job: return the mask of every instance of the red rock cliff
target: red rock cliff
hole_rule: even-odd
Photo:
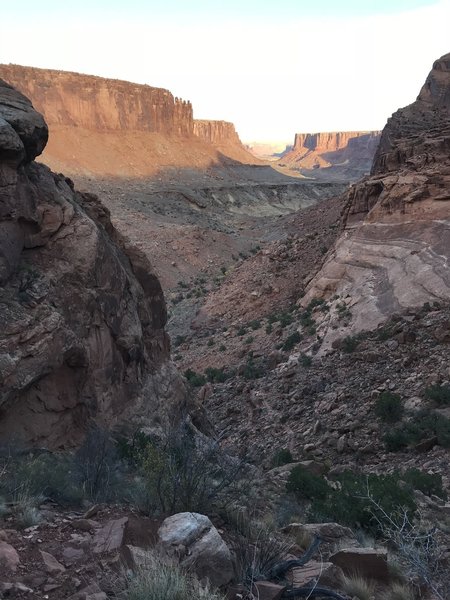
[[[450,301],[450,273],[448,267],[450,259],[450,53],[435,62],[416,101],[393,114],[383,130],[370,175],[348,189],[343,217],[343,233],[318,275],[313,279],[303,301],[307,303],[318,295],[330,298],[338,294],[351,308],[352,318],[351,329],[342,331],[337,317],[332,328],[328,330],[327,339],[374,327],[395,312],[429,303]]]
[[[194,122],[194,134],[201,139],[210,143],[215,144],[231,143],[242,144],[236,131],[233,123],[219,120],[196,120]]]
[[[307,149],[313,151],[330,152],[340,150],[347,147],[350,140],[363,136],[368,137],[378,136],[380,132],[366,131],[348,131],[346,132],[333,132],[311,133],[298,133],[295,135],[294,150]]]
[[[5,440],[15,437],[30,443],[54,447],[71,446],[79,442],[88,423],[92,419],[109,426],[142,418],[148,426],[175,416],[182,398],[180,380],[169,360],[169,341],[165,331],[166,307],[161,286],[146,257],[128,243],[111,224],[108,211],[93,194],[77,193],[71,181],[33,160],[46,146],[48,131],[45,122],[24,96],[0,79],[0,439]]]
[[[50,128],[56,125],[75,126],[97,131],[117,131],[134,130],[188,136],[193,134],[192,104],[174,97],[168,90],[116,80],[67,72],[12,65],[0,65],[0,77],[31,98],[36,109],[43,114]]]

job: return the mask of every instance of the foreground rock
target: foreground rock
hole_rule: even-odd
[[[447,265],[450,255],[450,150],[450,53],[436,61],[416,101],[409,106],[396,112],[389,120],[383,131],[372,169],[371,176],[352,187],[348,193],[343,223],[344,231],[324,266],[311,283],[303,300],[305,306],[312,298],[320,296],[328,298],[339,296],[335,304],[345,302],[353,317],[350,332],[374,328],[388,316],[405,308],[422,306],[426,302],[450,300],[450,277]],[[336,312],[331,310],[331,321],[336,327],[328,330],[327,343],[342,335]]]
[[[167,556],[183,567],[192,569],[200,579],[208,579],[213,586],[221,586],[230,582],[233,576],[233,569],[230,551],[217,530],[206,516],[196,513],[185,512],[177,514],[167,518],[162,524],[158,532],[160,550]]]
[[[44,121],[25,97],[0,80],[0,407],[0,435],[4,438],[18,436],[24,441],[50,446],[71,446],[79,441],[89,420],[94,419],[108,426],[131,417],[169,418],[166,411],[182,400],[181,384],[169,360],[169,342],[165,332],[166,310],[162,289],[147,259],[120,236],[111,224],[108,212],[93,195],[76,193],[71,181],[32,161],[46,145],[48,132]]]

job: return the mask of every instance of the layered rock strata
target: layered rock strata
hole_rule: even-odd
[[[168,90],[117,80],[66,72],[13,65],[0,65],[0,77],[31,99],[37,110],[42,113],[51,131],[50,141],[41,159],[54,170],[60,170],[71,175],[138,177],[153,176],[165,168],[204,168],[221,163],[224,156],[240,162],[252,164],[258,162],[242,145],[232,124],[216,121],[201,121],[194,126],[192,103],[175,97]]]
[[[129,246],[112,225],[107,211],[94,195],[77,193],[71,181],[34,161],[46,145],[48,134],[46,122],[25,97],[0,79],[0,436],[2,440],[13,439],[54,447],[69,447],[80,440],[88,423],[93,419],[107,426],[144,416],[149,426],[176,414],[175,406],[183,402],[182,386],[169,360],[169,341],[165,332],[166,308],[161,286],[146,257],[135,248]]]
[[[306,175],[318,178],[328,177],[332,179],[340,178],[354,181],[365,174],[369,173],[374,154],[380,137],[380,131],[354,132],[299,133],[295,135],[294,146],[279,159],[279,164],[297,170]]]
[[[450,301],[450,272],[448,268],[450,256],[450,53],[436,61],[416,101],[405,108],[398,110],[388,121],[383,131],[370,176],[350,188],[347,195],[342,224],[342,235],[320,271],[310,284],[304,303],[319,295],[330,299],[338,294],[352,313],[352,332],[373,328],[393,313],[409,307],[418,307],[427,302]],[[329,339],[340,334],[340,327],[326,335]]]

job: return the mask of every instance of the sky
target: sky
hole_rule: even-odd
[[[16,2],[1,1],[0,33],[0,62],[66,70],[122,79],[168,89],[176,96],[192,101],[195,118],[228,120],[234,123],[243,141],[292,142],[296,132],[336,131],[381,129],[393,111],[414,101],[435,59],[450,51],[450,0],[160,0],[23,0]]]

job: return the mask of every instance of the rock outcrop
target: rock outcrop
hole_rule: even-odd
[[[91,418],[108,426],[132,417],[147,416],[149,425],[175,413],[174,404],[182,401],[181,384],[169,360],[169,342],[165,332],[166,310],[161,286],[145,256],[129,245],[112,226],[108,212],[94,195],[77,193],[69,180],[32,161],[45,148],[48,132],[44,119],[22,94],[0,79],[0,436],[53,447],[70,446],[78,442]]]
[[[282,155],[279,161],[280,166],[285,166],[298,171],[305,175],[323,179],[324,178],[354,181],[368,173],[375,153],[380,136],[380,131],[360,131],[354,132],[297,133],[295,137],[294,146]]]
[[[338,294],[352,313],[351,332],[373,328],[393,313],[409,307],[418,307],[427,302],[450,301],[450,276],[448,266],[450,249],[450,53],[436,61],[416,101],[407,107],[399,110],[390,118],[383,131],[370,176],[350,188],[344,210],[342,235],[321,270],[311,283],[303,302],[308,303],[313,297],[322,296],[329,298]],[[327,340],[343,334],[338,327],[332,335],[328,333]]]
[[[193,134],[193,115],[191,103],[174,97],[168,90],[116,80],[61,71],[11,65],[0,65],[0,77],[31,98],[36,110],[43,114],[51,131],[54,126],[74,126],[96,131],[141,131],[188,136]]]
[[[167,90],[129,82],[67,72],[12,65],[0,65],[0,77],[31,99],[37,110],[43,114],[51,132],[50,140],[42,157],[43,162],[55,170],[60,170],[71,175],[142,176],[153,175],[162,169],[169,167],[205,168],[213,164],[220,164],[225,157],[251,164],[258,162],[241,144],[232,124],[212,121],[211,135],[195,135],[194,129],[193,110],[191,103],[175,97]]]

